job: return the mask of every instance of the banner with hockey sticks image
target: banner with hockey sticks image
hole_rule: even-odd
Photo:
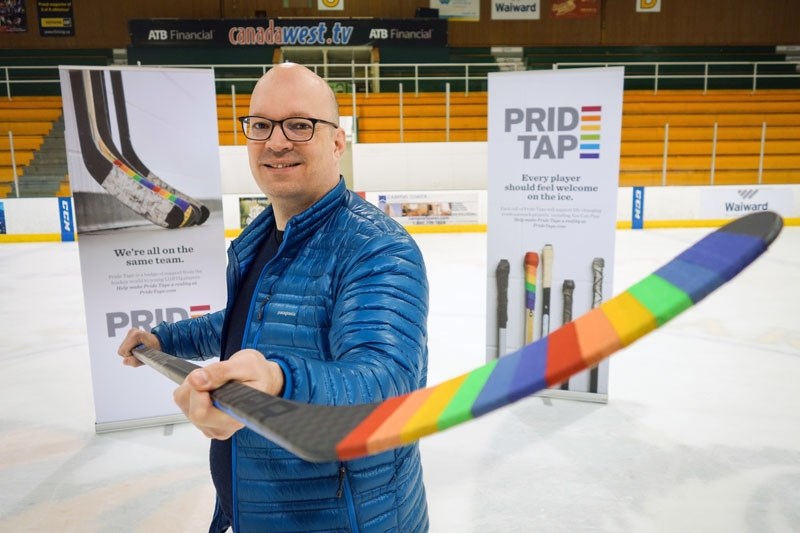
[[[612,289],[623,89],[623,68],[592,68],[539,72],[496,73],[489,76],[487,258],[487,360],[501,358],[560,327],[568,317],[580,315],[592,309],[594,289],[599,278],[599,294],[610,294]],[[598,370],[579,374],[560,384],[552,394],[603,402],[607,397],[608,369],[604,361]],[[494,276],[499,261],[509,261],[507,298],[502,300],[507,309],[504,349],[499,348],[495,307],[499,303]],[[594,258],[607,258],[600,278],[593,268]]]
[[[146,418],[178,416],[175,404],[139,391],[163,388],[163,384],[124,372],[113,354],[130,327],[148,329],[163,320],[172,321],[201,315],[224,306],[225,247],[215,90],[212,70],[190,69],[60,67],[68,166],[77,227],[98,431],[121,424],[138,425]],[[137,395],[140,401],[127,403],[125,396]]]

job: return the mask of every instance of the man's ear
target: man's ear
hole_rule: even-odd
[[[334,142],[335,150],[337,157],[341,157],[346,149],[346,134],[343,128],[340,127],[335,130]]]

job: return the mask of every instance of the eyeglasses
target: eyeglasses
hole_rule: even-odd
[[[306,142],[311,140],[314,134],[316,124],[321,123],[337,128],[340,127],[336,124],[322,119],[299,117],[291,117],[281,120],[275,120],[257,116],[245,116],[237,118],[241,123],[243,132],[246,138],[256,141],[265,141],[270,139],[276,125],[280,125],[282,131],[287,140],[294,142]]]

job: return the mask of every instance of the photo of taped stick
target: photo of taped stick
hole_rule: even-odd
[[[562,296],[563,300],[562,315],[562,325],[566,324],[572,320],[573,297],[575,286],[574,280],[569,279],[565,279],[562,285]],[[569,390],[569,380],[565,380],[561,385],[561,390]]]
[[[534,339],[534,333],[536,293],[537,271],[539,260],[539,255],[535,252],[527,252],[524,259],[526,305],[525,338],[525,344],[530,344]]]
[[[553,246],[550,244],[545,244],[542,250],[541,258],[542,260],[542,306],[541,329],[541,337],[548,336],[550,329],[550,296],[552,281],[553,258],[554,258]]]
[[[501,259],[496,268],[496,279],[498,292],[497,301],[498,348],[497,358],[502,357],[507,351],[507,333],[508,311],[508,293],[510,266],[509,260]]]
[[[596,308],[602,303],[603,295],[602,288],[603,280],[604,258],[597,257],[592,260],[592,309]],[[593,366],[590,371],[590,375],[589,392],[598,393],[599,375],[598,366]]]

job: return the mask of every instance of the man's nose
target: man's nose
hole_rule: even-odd
[[[269,138],[265,141],[265,145],[274,150],[284,151],[289,147],[293,146],[292,142],[288,140],[281,125],[277,124],[273,126],[273,130]]]

